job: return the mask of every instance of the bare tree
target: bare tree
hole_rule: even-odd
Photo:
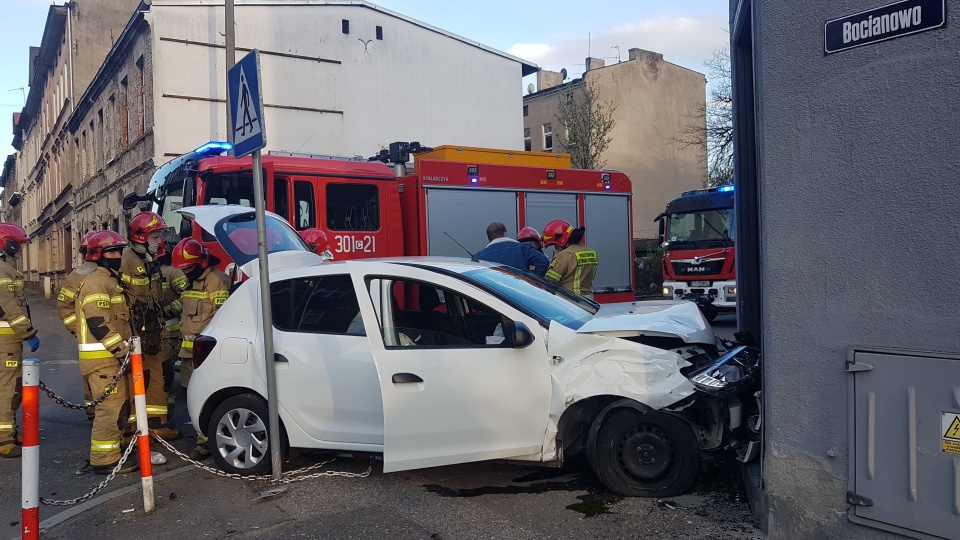
[[[704,61],[712,87],[705,105],[699,106],[689,117],[690,123],[674,139],[685,147],[694,146],[707,149],[705,156],[708,168],[708,173],[705,182],[706,187],[733,183],[733,130],[731,73],[729,48],[714,50],[712,57]]]
[[[606,161],[600,158],[612,140],[610,134],[616,124],[613,115],[617,107],[616,103],[609,101],[601,101],[595,84],[583,78],[568,85],[561,96],[555,118],[560,128],[553,133],[560,151],[571,154],[571,163],[574,168],[585,169],[599,169],[605,166]]]

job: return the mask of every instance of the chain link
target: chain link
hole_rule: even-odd
[[[90,407],[98,405],[105,401],[114,390],[122,379],[130,362],[130,353],[128,349],[128,352],[121,364],[118,372],[109,386],[104,391],[102,395],[88,404],[79,404],[73,403],[63,398],[47,387],[45,383],[41,380],[39,382],[39,389],[45,392],[48,397],[54,400],[57,404],[69,409],[76,410],[85,410]]]
[[[332,458],[310,466],[282,473],[280,480],[273,480],[272,475],[242,475],[234,473],[229,473],[216,468],[205,465],[198,461],[192,459],[184,453],[179,451],[168,442],[156,435],[152,436],[169,451],[186,462],[197,468],[224,478],[253,481],[269,481],[273,484],[288,484],[325,476],[339,476],[349,478],[366,478],[372,473],[372,465],[365,471],[361,473],[355,473],[343,471],[323,471],[311,474],[303,474],[323,467],[337,459]]]
[[[45,505],[54,506],[71,506],[88,500],[101,491],[118,473],[131,453],[133,448],[137,445],[137,438],[133,437],[116,465],[107,477],[101,482],[93,490],[82,496],[73,499],[63,500],[58,500],[48,499],[41,497],[40,502]]]

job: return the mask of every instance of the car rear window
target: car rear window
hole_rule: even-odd
[[[365,334],[356,294],[349,275],[330,275],[332,276],[298,278],[271,283],[273,323],[276,329],[293,332],[337,334],[363,336]]]

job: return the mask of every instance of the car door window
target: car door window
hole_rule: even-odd
[[[273,323],[276,329],[293,332],[356,335],[361,336],[365,334],[356,294],[351,280],[348,275],[305,277],[271,283]]]
[[[384,308],[379,320],[384,342],[388,348],[417,346],[439,348],[505,347],[511,345],[506,342],[504,329],[513,326],[509,319],[478,301],[456,292],[428,283],[410,280],[378,279],[370,291],[381,291],[383,302],[376,302]]]

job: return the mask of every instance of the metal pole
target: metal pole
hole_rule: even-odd
[[[225,38],[226,60],[226,67],[225,74],[228,74],[230,69],[235,65],[235,39],[234,0],[225,0]],[[233,145],[234,139],[234,135],[232,127],[232,110],[229,95],[226,104],[226,122],[227,140]],[[227,77],[227,87],[229,87],[229,81]]]
[[[271,459],[273,479],[279,481],[281,477],[280,431],[279,426],[277,392],[272,325],[272,315],[265,224],[265,198],[262,171],[261,151],[257,150],[252,155],[252,161],[258,247],[259,273],[263,328],[265,366],[267,377],[268,416]]]
[[[34,358],[22,360],[22,404],[23,410],[22,475],[22,501],[21,538],[25,540],[39,539],[39,464],[40,460],[39,439],[39,360]]]
[[[134,399],[138,439],[138,449],[140,461],[141,479],[144,508],[145,513],[150,513],[154,510],[155,502],[150,445],[150,437],[146,407],[145,392],[146,387],[143,368],[140,337],[134,336],[130,338],[131,354],[131,367],[133,379]]]

